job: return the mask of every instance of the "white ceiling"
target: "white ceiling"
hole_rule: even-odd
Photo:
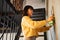
[[[43,1],[41,0],[24,0],[23,7],[27,5],[30,5],[34,7],[34,9],[41,8],[45,8],[45,4],[44,0]]]

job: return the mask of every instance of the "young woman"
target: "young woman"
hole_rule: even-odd
[[[36,37],[38,37],[38,32],[47,32],[45,31],[49,30],[50,27],[44,27],[47,23],[53,19],[53,17],[52,16],[46,20],[38,21],[33,21],[30,17],[32,16],[33,10],[34,10],[32,6],[26,5],[28,6],[25,6],[24,10],[24,14],[23,15],[21,24],[22,30],[25,40],[36,40]]]

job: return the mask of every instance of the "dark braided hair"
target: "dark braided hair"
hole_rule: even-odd
[[[23,11],[23,13],[24,11],[23,16],[28,16],[27,12],[29,8],[30,9],[34,10],[32,6],[28,5],[26,6],[25,6]]]

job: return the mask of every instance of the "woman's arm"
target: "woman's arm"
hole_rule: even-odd
[[[49,30],[50,29],[50,25],[49,27],[43,27],[36,29],[38,32],[45,32]]]
[[[34,29],[42,27],[46,25],[46,20],[38,21],[34,21],[30,18],[28,16],[24,16],[22,19],[22,25],[26,26],[27,27],[33,28]]]

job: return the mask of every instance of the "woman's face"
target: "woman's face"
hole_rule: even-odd
[[[33,10],[29,8],[27,12],[28,14],[28,16],[32,16],[33,12]]]

